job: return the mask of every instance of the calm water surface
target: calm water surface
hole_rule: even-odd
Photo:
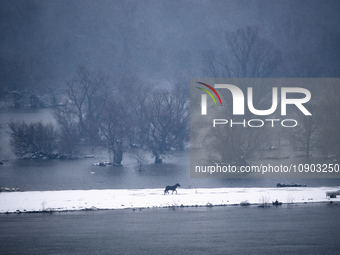
[[[163,188],[167,185],[171,184],[180,183],[182,188],[194,188],[239,187],[275,187],[278,182],[288,183],[297,182],[305,184],[309,187],[316,186],[340,186],[340,179],[243,179],[196,179],[190,178],[189,167],[189,151],[185,151],[177,154],[174,158],[164,160],[167,163],[157,164],[149,163],[144,171],[140,172],[135,169],[134,161],[130,158],[130,154],[126,153],[123,163],[125,166],[119,167],[108,166],[104,167],[93,166],[92,163],[107,159],[104,155],[93,159],[63,160],[17,160],[6,162],[0,168],[0,186],[13,187],[18,187],[22,190],[58,190],[87,189],[120,189],[143,188]]]
[[[1,230],[0,235],[1,254],[306,254],[310,255],[319,254],[340,254],[340,244],[338,240],[338,233],[340,225],[340,205],[313,204],[308,205],[273,207],[269,208],[245,207],[182,208],[174,210],[170,209],[146,209],[141,211],[124,210],[42,214],[30,214],[0,215]]]
[[[183,188],[191,188],[202,187],[206,188],[221,187],[275,187],[276,183],[280,182],[287,183],[297,182],[305,184],[309,186],[340,186],[340,179],[265,179],[261,178],[257,179],[191,179],[189,171],[190,157],[188,150],[176,153],[171,157],[165,159],[163,164],[153,164],[153,160],[150,155],[148,166],[147,164],[145,171],[140,172],[136,170],[136,163],[131,152],[124,153],[123,167],[100,167],[92,166],[93,163],[109,160],[108,154],[106,150],[89,150],[87,154],[94,154],[95,158],[85,160],[84,155],[80,155],[78,160],[14,160],[13,154],[11,153],[8,134],[6,132],[6,124],[11,120],[23,120],[28,122],[32,121],[55,122],[52,113],[51,109],[35,110],[27,109],[16,109],[8,110],[0,109],[0,125],[2,125],[0,140],[1,153],[3,158],[11,158],[0,167],[0,186],[13,188],[18,187],[22,190],[48,190],[83,189],[113,189],[136,188],[162,188],[170,184],[180,183]]]
[[[312,205],[286,206],[266,208],[248,207],[179,208],[175,210],[163,209],[99,211],[45,214],[20,214],[0,215],[0,254],[211,254],[340,254],[340,244],[337,240],[340,221],[340,205],[313,204]],[[141,172],[135,170],[135,164],[131,153],[124,153],[123,167],[96,167],[91,164],[108,158],[106,151],[95,151],[95,159],[22,161],[12,159],[8,136],[2,128],[0,138],[3,157],[11,159],[0,166],[0,186],[19,187],[23,190],[111,189],[140,188],[163,188],[167,185],[179,182],[183,188],[204,187],[208,188],[223,187],[273,187],[279,182],[289,183],[298,182],[312,186],[340,186],[339,179],[191,179],[189,171],[189,151],[180,152],[165,160],[163,164],[154,165],[151,158],[145,170]],[[0,123],[4,127],[9,120],[17,120],[53,122],[50,110],[46,109],[41,111],[22,110],[0,111]]]

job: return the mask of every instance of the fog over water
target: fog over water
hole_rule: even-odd
[[[109,161],[109,154],[105,148],[87,149],[88,154],[95,153],[95,158],[84,158],[84,154],[79,155],[79,160],[25,160],[15,159],[15,155],[10,150],[10,143],[6,128],[2,130],[2,141],[1,148],[4,156],[10,160],[1,166],[0,179],[0,185],[13,188],[18,187],[23,191],[44,190],[102,189],[107,189],[162,188],[169,184],[180,182],[182,188],[204,188],[227,187],[263,187],[274,188],[278,182],[287,183],[291,183],[295,182],[305,184],[309,187],[328,186],[340,186],[340,178],[308,179],[297,179],[285,178],[281,179],[263,178],[252,178],[259,175],[249,175],[246,179],[224,178],[190,178],[190,173],[189,169],[190,163],[189,150],[173,153],[172,156],[165,159],[163,164],[154,164],[150,154],[149,156],[147,166],[142,172],[136,170],[136,162],[134,158],[134,151],[125,153],[121,167],[114,167],[110,166],[102,167],[91,165],[100,161]],[[0,125],[6,126],[7,121],[16,120],[54,122],[50,109],[36,110],[21,109],[17,110],[4,110],[0,112]],[[298,158],[278,161],[260,161],[266,163],[279,165],[293,162],[295,160],[299,163],[306,162]],[[322,163],[335,163],[331,160],[327,160],[318,158],[311,162]]]
[[[84,65],[94,70],[101,70],[111,75],[114,82],[118,82],[121,75],[127,72],[140,76],[148,81],[165,86],[173,82],[188,83],[190,77],[211,77],[205,66],[204,53],[213,52],[220,57],[226,54],[225,33],[250,25],[258,27],[260,35],[271,42],[283,53],[285,63],[277,75],[286,77],[295,76],[296,69],[305,69],[314,66],[308,76],[313,77],[332,77],[339,73],[339,44],[340,36],[338,11],[340,3],[336,1],[271,1],[265,0],[253,1],[90,1],[0,1],[0,29],[1,33],[0,44],[1,86],[6,86],[12,80],[17,68],[22,68],[22,75],[30,74],[25,84],[41,87],[52,86],[60,86],[71,77],[78,65]],[[299,76],[307,76],[302,71]]]
[[[65,85],[75,74],[77,66],[83,65],[90,70],[105,72],[109,77],[109,85],[119,87],[123,76],[136,77],[145,84],[169,88],[176,84],[189,89],[189,80],[193,77],[209,77],[226,74],[222,69],[231,57],[226,38],[239,29],[246,31],[248,26],[258,32],[259,44],[273,50],[277,67],[269,76],[274,77],[338,77],[340,70],[340,53],[339,2],[314,0],[308,1],[167,1],[89,1],[47,1],[37,0],[29,1],[21,0],[11,1],[7,0],[0,3],[0,77],[1,99],[7,98],[9,92],[24,90],[32,91],[41,96],[51,92],[60,96],[57,100],[62,100],[64,95],[59,91],[65,91]],[[10,119],[34,121],[39,120],[56,122],[46,114],[49,110],[41,110],[37,115],[21,110],[5,110],[1,112],[1,121],[3,128]],[[10,156],[8,135],[3,134],[1,138],[5,158]],[[230,76],[240,78],[240,74],[230,72]],[[246,77],[252,77],[247,73],[243,73]],[[264,72],[261,77],[267,77]]]
[[[335,78],[340,76],[340,1],[330,0],[146,0],[0,0],[0,162],[0,185],[3,191],[17,187],[22,191],[64,190],[69,195],[69,190],[112,189],[159,189],[179,182],[178,194],[185,189],[196,189],[224,187],[244,187],[275,188],[277,183],[300,183],[312,187],[328,186],[334,192],[340,185],[340,178],[319,179],[221,178],[190,178],[189,121],[189,89],[191,78]],[[176,195],[169,194],[167,198],[174,200],[169,208],[112,210],[50,213],[16,213],[0,215],[0,253],[11,254],[309,254],[339,254],[338,234],[340,215],[338,197],[327,203],[296,204],[290,195],[286,198],[293,203],[261,208],[254,206],[222,206],[184,207],[176,206]],[[250,163],[272,163],[274,159],[276,164],[307,163],[306,157],[294,157],[298,154],[309,157],[310,150],[313,155],[308,163],[338,164],[340,152],[339,117],[340,101],[338,81],[334,79],[327,90],[321,86],[311,87],[312,101],[306,108],[316,110],[310,125],[302,126],[301,132],[283,132],[271,129],[264,129],[263,141],[252,135],[248,141],[261,144],[248,154],[258,150],[258,158],[246,158]],[[17,147],[10,145],[10,121],[42,122],[40,130],[55,130],[40,140],[53,142],[53,149],[42,151],[25,151],[26,145],[19,137]],[[172,120],[167,127],[177,127],[164,141],[175,140],[166,152],[152,148],[156,126],[153,118],[166,119],[167,111],[181,105],[176,114],[185,118]],[[254,89],[255,107],[267,110],[270,92],[266,86]],[[227,146],[230,150],[224,162],[231,163],[243,158],[243,147],[236,152],[232,146]],[[317,131],[298,145],[300,135],[315,123],[319,125]],[[312,146],[305,151],[301,151],[301,144],[313,142],[325,147]],[[25,127],[25,123],[13,122],[12,131],[17,127]],[[100,162],[109,161],[117,165],[95,166]],[[9,192],[5,195],[28,194],[37,192]],[[164,104],[170,97],[175,103],[166,108]],[[170,157],[163,157],[163,164],[155,164],[162,156],[169,152]],[[53,159],[54,155],[67,156],[65,160]],[[207,155],[200,144],[194,148]],[[33,132],[32,136],[41,137],[41,132]],[[138,152],[149,151],[137,159]],[[28,154],[29,160],[18,159]],[[41,204],[43,212],[46,204],[45,200]],[[89,153],[95,157],[85,158]],[[142,172],[136,169],[143,166]]]

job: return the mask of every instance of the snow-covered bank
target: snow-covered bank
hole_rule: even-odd
[[[63,211],[103,209],[149,208],[156,207],[183,206],[228,205],[237,205],[244,201],[248,201],[251,204],[271,203],[276,200],[285,203],[310,203],[336,201],[340,202],[340,197],[334,198],[326,197],[326,191],[338,191],[340,187],[323,187],[311,188],[305,187],[301,188],[298,187],[294,188],[218,188],[206,189],[202,188],[194,189],[188,189],[178,188],[178,194],[170,195],[163,195],[164,189],[131,189],[109,190],[81,190],[47,191],[15,192],[4,192],[0,193],[0,213],[15,212]]]

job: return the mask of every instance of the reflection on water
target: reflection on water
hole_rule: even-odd
[[[135,160],[129,152],[124,154],[123,166],[119,167],[108,166],[104,167],[92,166],[95,162],[108,160],[108,156],[106,151],[97,151],[95,158],[72,160],[10,160],[0,167],[0,186],[13,188],[18,187],[23,190],[54,190],[77,189],[115,189],[138,188],[162,188],[168,185],[172,185],[176,183],[180,183],[182,188],[195,188],[199,187],[203,188],[218,187],[275,187],[277,182],[288,183],[298,182],[311,186],[340,186],[340,179],[267,179],[262,178],[252,179],[196,179],[190,178],[190,152],[188,150],[175,153],[170,158],[166,158],[163,164],[153,164],[153,159],[149,157],[149,163],[144,170],[140,172],[136,170]],[[20,110],[0,110],[0,123],[4,128],[9,120],[16,120],[53,122],[54,120],[50,109],[36,110],[18,109]],[[1,133],[1,139],[2,155],[10,154],[9,140],[5,127]],[[282,163],[279,160],[275,163]]]
[[[151,163],[142,171],[137,171],[135,163],[130,154],[126,152],[123,162],[123,166],[109,166],[101,167],[92,165],[93,163],[107,159],[104,153],[95,158],[89,159],[82,158],[75,160],[17,160],[6,162],[1,166],[0,177],[0,185],[10,187],[18,187],[24,190],[53,190],[76,189],[112,189],[135,188],[162,188],[167,185],[179,182],[185,187],[189,187],[190,183],[189,172],[189,150],[179,154],[174,158],[165,160],[164,164],[155,164]]]
[[[171,185],[176,183],[180,183],[182,188],[194,188],[239,187],[276,187],[277,182],[292,183],[297,182],[305,184],[309,187],[314,186],[340,186],[340,179],[269,179],[265,178],[243,179],[216,179],[212,178],[206,179],[196,179],[190,178],[189,165],[189,151],[184,151],[170,159],[166,159],[164,164],[157,164],[149,163],[143,172],[137,171],[134,161],[129,153],[124,154],[123,166],[104,166],[106,167],[93,166],[92,163],[108,159],[104,156],[92,159],[83,158],[76,160],[18,160],[7,162],[0,167],[0,186],[14,187],[18,187],[23,190],[53,190],[86,189],[117,189],[140,188],[163,188],[167,185]]]

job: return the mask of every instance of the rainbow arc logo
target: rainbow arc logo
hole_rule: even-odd
[[[196,82],[207,87],[213,91],[218,98],[221,105],[222,107],[222,102],[220,97],[216,90],[212,87],[210,85],[200,82]],[[202,90],[206,92],[206,93],[210,95],[210,96],[213,100],[216,106],[217,106],[217,105],[216,101],[214,97],[211,93],[211,92],[206,89],[198,87],[197,88]]]
[[[202,94],[202,100],[201,111],[202,115],[206,115],[207,114],[206,109],[207,109],[207,105],[206,94]],[[221,105],[222,107],[222,102],[220,97],[216,90],[211,86],[207,84],[200,82],[196,82],[210,89],[217,97],[218,98]],[[213,100],[216,106],[217,106],[216,100],[215,99],[212,93],[208,90],[204,88],[199,87],[195,87],[206,92]]]

